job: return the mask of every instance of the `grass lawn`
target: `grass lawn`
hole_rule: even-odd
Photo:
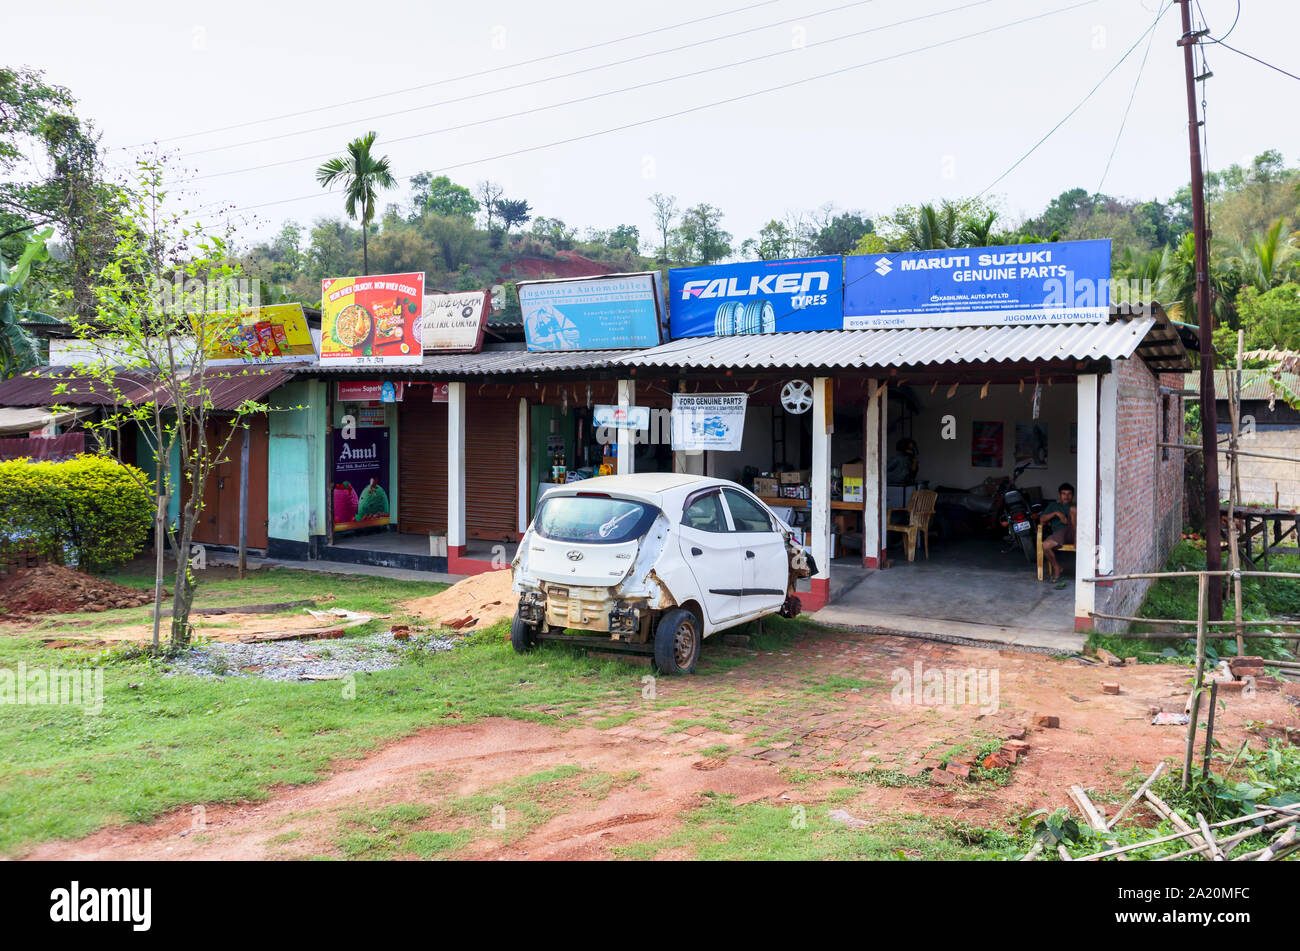
[[[265,800],[276,786],[317,782],[350,759],[361,759],[381,745],[425,729],[497,716],[563,726],[614,727],[632,716],[608,712],[631,699],[639,705],[646,669],[551,643],[525,658],[509,648],[506,622],[468,636],[455,650],[433,653],[400,645],[401,666],[341,681],[275,683],[252,674],[218,679],[168,673],[166,662],[120,648],[101,652],[43,647],[40,638],[71,624],[79,634],[148,620],[149,608],[62,616],[36,629],[0,633],[0,668],[103,667],[103,711],[93,716],[74,706],[0,704],[0,856],[19,856],[43,840],[81,837],[111,824],[148,821],[180,806]],[[1001,832],[916,817],[895,818],[862,831],[835,824],[825,814],[838,806],[867,809],[850,795],[809,807],[800,827],[789,809],[767,803],[737,804],[720,794],[684,811],[682,827],[663,840],[630,847],[621,857],[694,856],[705,858],[1006,858],[1017,846]],[[576,767],[521,776],[471,796],[437,795],[433,805],[398,806],[341,817],[333,841],[337,854],[356,858],[457,857],[485,833],[505,844],[571,806],[599,799],[638,777]],[[402,621],[401,602],[437,592],[439,585],[353,575],[334,575],[282,570],[258,570],[242,583],[230,572],[205,575],[197,605],[234,605],[314,598],[323,606],[389,614]],[[793,718],[831,692],[879,687],[867,678],[792,678],[781,698],[738,694],[724,673],[754,660],[753,653],[705,650],[696,676],[708,685],[707,700],[694,699],[695,714],[674,719],[669,708],[685,701],[658,700],[675,732],[699,725],[723,731],[740,701],[750,713],[774,707]],[[810,621],[772,618],[751,645],[760,651],[781,651],[801,633],[818,629]],[[503,797],[529,805],[501,834],[471,828],[469,819]],[[111,577],[120,582],[148,588],[149,575],[128,570]],[[389,620],[349,630],[350,638],[387,627]],[[577,714],[597,710],[591,723]]]

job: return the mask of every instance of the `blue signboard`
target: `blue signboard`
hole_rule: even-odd
[[[669,298],[670,326],[672,338],[814,330],[841,329],[842,321],[843,263],[839,255],[803,259],[749,262],[725,265],[671,269]]]
[[[657,272],[587,278],[519,283],[518,290],[528,351],[619,349],[655,347],[662,342],[660,285]]]
[[[1111,251],[1109,239],[856,256],[845,259],[844,329],[1087,322],[1108,320]]]

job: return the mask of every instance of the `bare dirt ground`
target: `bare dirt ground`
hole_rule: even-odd
[[[1187,669],[1166,664],[1107,668],[1030,653],[946,645],[903,637],[827,631],[804,636],[783,652],[762,652],[708,645],[718,658],[750,654],[746,663],[688,678],[658,678],[654,700],[637,694],[566,714],[563,727],[500,719],[430,729],[391,745],[313,786],[276,790],[267,802],[179,810],[155,823],[107,829],[80,841],[44,844],[29,858],[289,858],[313,855],[348,855],[346,832],[383,833],[373,816],[393,808],[409,808],[409,826],[430,835],[459,835],[446,854],[473,859],[603,858],[615,847],[664,839],[709,792],[733,795],[737,803],[822,804],[832,791],[858,785],[845,807],[870,822],[915,815],[997,826],[1037,808],[1068,806],[1067,787],[1081,783],[1111,812],[1125,799],[1125,784],[1147,774],[1161,758],[1180,758],[1186,728],[1151,726],[1151,710],[1181,711],[1187,695]],[[1027,726],[1029,749],[1003,787],[988,781],[895,786],[869,782],[872,771],[909,774],[928,763],[1016,735]],[[899,670],[913,675],[919,662],[923,670],[980,670],[998,677],[997,703],[950,705],[907,702],[895,692]],[[1277,691],[1260,690],[1254,697],[1227,696],[1215,732],[1225,748],[1300,726],[1295,707]],[[519,786],[522,779],[548,770],[561,772],[536,787]],[[1060,728],[1034,728],[1037,714],[1059,716]],[[1100,692],[1105,681],[1120,683],[1119,696]]]

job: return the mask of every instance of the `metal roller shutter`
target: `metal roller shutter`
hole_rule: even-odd
[[[466,489],[467,500],[466,529],[468,537],[498,541],[519,540],[517,528],[518,480],[518,402],[508,400],[470,399],[467,406]]]
[[[399,403],[398,460],[398,529],[405,533],[445,533],[447,524],[447,404],[430,402],[430,387],[411,387],[406,392],[404,401]]]

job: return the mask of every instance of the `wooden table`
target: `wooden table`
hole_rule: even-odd
[[[758,495],[760,499],[770,506],[778,507],[809,508],[811,503],[810,499],[800,499],[786,498]],[[847,502],[833,499],[830,504],[832,510],[843,511],[864,512],[864,502]]]
[[[1257,558],[1261,558],[1267,571],[1269,556],[1275,554],[1300,554],[1300,513],[1294,510],[1253,506],[1237,507],[1234,514],[1238,527],[1237,532],[1238,546],[1243,558],[1253,563]],[[1221,505],[1221,514],[1226,523],[1228,515],[1228,505]],[[1258,537],[1260,544],[1259,554],[1255,553],[1255,541]],[[1282,545],[1289,537],[1294,542],[1291,546]],[[1270,525],[1272,530],[1270,539]]]

